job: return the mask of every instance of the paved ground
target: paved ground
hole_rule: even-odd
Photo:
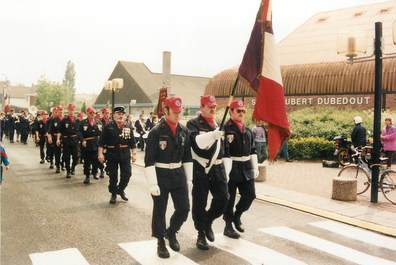
[[[255,202],[243,220],[247,229],[240,241],[222,238],[223,220],[217,220],[214,225],[215,232],[219,233],[212,249],[206,253],[195,249],[195,233],[190,215],[188,220],[178,235],[181,242],[182,249],[179,255],[173,254],[171,259],[165,263],[155,258],[155,248],[150,241],[150,229],[152,201],[148,193],[141,167],[134,167],[132,180],[127,190],[130,199],[128,203],[120,202],[114,206],[108,205],[107,179],[97,181],[86,187],[82,183],[81,165],[75,177],[68,181],[62,174],[55,174],[45,165],[38,164],[38,150],[32,146],[13,145],[7,147],[10,156],[12,168],[1,188],[1,265],[17,265],[32,264],[36,265],[87,264],[107,265],[142,264],[330,264],[396,264],[396,239],[388,237],[269,203]],[[170,203],[169,210],[173,209]]]

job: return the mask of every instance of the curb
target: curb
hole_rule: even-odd
[[[266,202],[286,207],[318,216],[322,217],[347,224],[368,230],[379,233],[389,236],[396,237],[396,228],[380,225],[375,223],[369,222],[351,217],[345,216],[337,213],[316,208],[297,203],[292,202],[277,198],[269,196],[263,195],[257,195],[256,201],[257,200],[262,202]]]

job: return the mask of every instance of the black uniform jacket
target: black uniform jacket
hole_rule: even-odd
[[[195,161],[194,166],[194,178],[198,174],[204,173],[204,168],[207,167],[215,152],[216,148],[216,142],[207,150],[200,149],[196,143],[195,139],[197,135],[209,132],[216,129],[212,128],[202,116],[199,116],[187,122],[187,127],[189,130],[192,149],[192,153],[194,161]],[[215,175],[221,176],[222,179],[225,178],[225,173],[223,165],[212,165],[211,171],[213,170]],[[224,141],[221,141],[220,150],[216,160],[222,159],[224,155]],[[205,167],[203,167],[202,163],[197,162],[198,160],[205,161]]]
[[[92,126],[87,119],[85,119],[80,122],[80,128],[79,128],[82,141],[86,141],[86,147],[83,147],[82,151],[97,151],[98,149],[98,144],[100,133],[101,133],[98,127],[98,125],[95,121]]]
[[[77,144],[79,140],[80,136],[78,124],[80,123],[74,118],[73,122],[69,117],[70,116],[65,116],[60,123],[59,132],[60,132],[62,136],[61,138],[63,143]]]
[[[189,140],[189,134],[187,128],[179,123],[176,129],[176,136],[174,136],[170,128],[163,118],[149,133],[147,141],[145,160],[145,167],[155,166],[156,163],[171,164],[192,162],[190,141]],[[156,167],[157,179],[159,187],[164,187],[168,189],[177,188],[186,185],[186,178],[183,167],[172,169],[162,168]]]
[[[41,139],[43,137],[47,134],[48,128],[48,119],[46,123],[42,122],[44,121],[42,120],[39,121],[38,120],[35,126],[35,131],[37,131]]]
[[[106,125],[103,129],[102,133],[99,140],[99,146],[106,149],[106,160],[129,160],[131,154],[130,149],[136,149],[136,144],[132,128],[128,126],[124,126],[123,128],[119,128],[116,123],[113,121]]]
[[[254,178],[254,173],[251,161],[250,159],[246,161],[235,161],[242,158],[246,158],[253,154],[256,154],[254,143],[254,139],[252,131],[248,128],[244,127],[243,132],[239,129],[237,125],[230,119],[226,124],[224,128],[225,132],[225,157],[229,157],[233,159],[233,164],[232,169],[230,173],[230,180],[240,182],[244,179],[249,180]]]

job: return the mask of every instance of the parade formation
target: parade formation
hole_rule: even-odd
[[[169,97],[164,101],[163,108],[164,116],[158,122],[155,113],[150,113],[150,118],[145,121],[142,114],[133,127],[131,121],[127,119],[124,107],[114,107],[112,114],[107,107],[97,111],[91,106],[86,109],[86,119],[83,113],[76,113],[76,105],[67,104],[67,114],[64,114],[64,107],[60,105],[52,108],[50,113],[38,110],[35,116],[22,112],[17,116],[12,109],[2,117],[2,130],[11,143],[15,142],[14,135],[17,131],[16,141],[26,144],[29,132],[39,150],[39,164],[48,163],[51,170],[55,169],[55,173],[64,173],[66,180],[76,176],[76,166],[82,163],[84,177],[83,182],[86,186],[91,183],[91,179],[99,180],[105,177],[105,171],[109,178],[108,190],[110,194],[109,204],[115,204],[119,195],[123,201],[129,201],[125,191],[132,175],[132,164],[137,160],[137,149],[145,150],[144,162],[145,166],[144,172],[153,201],[152,228],[152,236],[158,239],[157,253],[160,258],[169,258],[170,254],[166,246],[165,239],[169,241],[170,248],[175,251],[180,251],[180,245],[176,235],[188,217],[191,208],[194,225],[198,233],[196,247],[201,250],[209,250],[208,241],[215,242],[215,237],[212,227],[213,220],[223,216],[225,222],[224,235],[237,240],[244,231],[241,220],[242,213],[248,210],[255,197],[254,179],[258,174],[258,166],[252,131],[244,126],[246,108],[241,100],[233,100],[230,105],[230,120],[221,129],[215,120],[217,104],[214,96],[206,95],[201,97],[199,114],[184,126],[180,123],[183,110],[182,97]],[[169,222],[165,221],[169,195],[175,208]],[[237,188],[242,197],[234,208]],[[209,192],[212,198],[207,210]],[[190,191],[192,196],[192,208],[189,199]]]

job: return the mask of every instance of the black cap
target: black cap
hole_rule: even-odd
[[[124,113],[125,113],[125,108],[121,106],[120,107],[116,107],[113,109],[113,113],[119,112]]]

